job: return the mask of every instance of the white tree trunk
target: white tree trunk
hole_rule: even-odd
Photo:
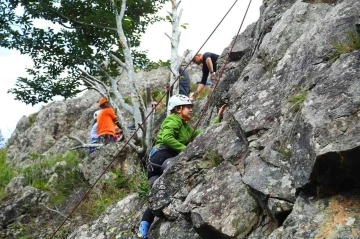
[[[178,94],[179,92],[179,84],[180,78],[177,82],[176,80],[179,76],[179,70],[180,64],[178,52],[179,45],[181,33],[179,29],[180,21],[182,13],[182,8],[178,14],[178,8],[180,4],[181,1],[175,0],[171,0],[172,6],[171,18],[172,22],[172,34],[170,39],[171,41],[171,64],[170,85],[171,87],[173,84],[173,89],[172,94]],[[169,114],[169,111],[167,111],[167,114]]]
[[[131,97],[133,112],[132,112],[136,126],[140,125],[144,120],[144,115],[146,110],[145,105],[135,83],[135,75],[132,56],[130,47],[125,36],[122,25],[122,21],[125,13],[126,7],[126,0],[122,0],[121,9],[119,13],[116,8],[114,1],[115,0],[111,0],[114,8],[116,20],[117,30],[120,43],[122,47],[125,59],[126,68],[128,75],[129,82],[131,86]],[[137,130],[137,136],[142,139],[144,132],[142,130]]]
[[[172,4],[172,14],[171,12],[172,26],[171,47],[171,71],[172,71],[170,79],[170,85],[172,85],[175,81],[179,75],[179,58],[178,51],[181,33],[179,29],[179,26],[182,13],[182,8],[179,13],[178,15],[178,8],[180,3],[176,0],[171,0]],[[173,91],[174,94],[178,94],[179,90],[179,81],[178,81],[174,84]]]
[[[117,31],[119,39],[119,42],[123,50],[125,62],[123,62],[114,55],[110,53],[110,57],[124,70],[126,71],[131,88],[131,96],[132,106],[125,102],[121,93],[118,88],[118,84],[120,77],[114,78],[107,74],[105,70],[98,66],[99,70],[103,71],[109,80],[111,84],[110,86],[106,85],[100,80],[95,77],[90,75],[79,67],[79,71],[83,74],[82,80],[91,86],[89,87],[100,93],[102,96],[107,98],[116,111],[118,117],[123,126],[125,136],[129,137],[130,133],[125,124],[125,120],[119,109],[119,106],[126,111],[132,114],[135,122],[135,126],[138,127],[144,122],[146,116],[149,115],[145,123],[137,132],[137,137],[142,140],[142,146],[137,146],[131,140],[129,143],[132,148],[136,150],[137,153],[142,154],[151,147],[153,121],[153,117],[151,104],[149,104],[147,108],[143,100],[135,82],[135,74],[131,52],[131,48],[128,43],[122,27],[122,21],[124,17],[126,9],[126,0],[122,0],[120,12],[116,7],[114,0],[111,0],[113,6],[116,19]],[[182,9],[178,15],[178,7],[181,1],[171,0],[172,6],[172,11],[171,15],[172,21],[172,35],[170,39],[171,41],[171,76],[170,83],[172,86],[179,74],[179,67],[182,61],[179,61],[178,50],[180,36],[179,25],[182,13]],[[178,81],[174,86],[174,93],[177,94],[179,92]],[[80,147],[87,146],[94,146],[82,143]],[[110,92],[113,92],[113,97],[110,97]]]

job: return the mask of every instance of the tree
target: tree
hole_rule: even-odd
[[[17,49],[23,54],[28,54],[34,61],[34,67],[27,70],[31,78],[19,78],[15,88],[9,91],[15,94],[17,99],[29,104],[33,104],[50,101],[54,95],[60,95],[66,98],[72,97],[81,91],[77,88],[83,83],[77,79],[82,75],[78,70],[78,66],[83,66],[90,74],[99,76],[102,80],[106,80],[106,75],[98,67],[108,60],[109,51],[123,61],[125,56],[120,45],[117,21],[114,14],[116,10],[119,14],[122,2],[117,0],[113,2],[97,0],[84,1],[78,0],[71,1],[61,0],[42,0],[38,1],[30,0],[25,1],[13,0],[6,0],[0,2],[0,21],[1,25],[0,34],[2,40],[0,46],[11,49]],[[122,40],[135,49],[140,43],[140,37],[145,31],[147,25],[160,19],[154,15],[165,0],[150,1],[152,0],[138,1],[128,1],[126,12],[123,16],[122,29],[127,38]],[[132,50],[133,61],[136,66],[144,66],[147,62],[144,52]],[[106,67],[107,72],[114,77],[119,75],[118,67],[112,60]],[[47,28],[36,26],[33,19],[42,19],[52,23],[51,27]],[[23,7],[22,13],[18,15],[16,11]]]
[[[83,1],[79,0],[46,0],[32,1],[6,0],[0,2],[0,35],[1,39],[0,46],[10,49],[17,49],[23,54],[27,54],[34,60],[34,67],[26,69],[30,78],[19,77],[16,84],[16,88],[10,90],[18,99],[28,104],[33,104],[50,101],[54,95],[60,95],[66,98],[73,97],[83,89],[94,89],[109,100],[112,105],[117,111],[119,119],[124,123],[124,117],[120,112],[119,107],[133,115],[136,126],[145,121],[146,114],[150,112],[151,108],[147,107],[140,94],[135,83],[134,67],[143,67],[150,62],[145,58],[145,53],[134,50],[140,43],[140,37],[145,31],[147,25],[160,19],[154,15],[166,0],[146,0],[142,1],[130,0],[112,0],[108,1],[98,0]],[[138,137],[142,140],[140,145],[130,144],[139,154],[143,154],[151,142],[151,117],[138,133]],[[117,86],[119,80],[125,72],[128,76],[132,90],[131,95],[131,105],[125,102],[122,95]],[[34,24],[34,19],[41,19],[52,23],[52,26],[45,29]],[[19,7],[23,8],[22,14],[18,14]],[[128,137],[127,127],[123,127]]]
[[[179,6],[182,1],[174,0],[170,0],[172,5],[172,10],[166,18],[172,25],[172,33],[171,37],[167,35],[170,40],[171,44],[171,63],[170,70],[171,68],[170,81],[170,86],[173,86],[169,96],[171,96],[173,92],[179,92],[179,68],[183,62],[185,58],[189,57],[192,51],[187,50],[184,52],[183,57],[179,58],[178,50],[181,36],[180,27],[186,29],[187,22],[181,25],[180,26],[180,22],[182,14],[182,8],[179,12]],[[167,113],[169,114],[169,110]]]

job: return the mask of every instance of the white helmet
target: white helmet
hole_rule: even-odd
[[[101,110],[96,110],[98,111],[95,111],[93,116],[94,118],[94,120],[96,120],[98,115],[99,114]]]
[[[174,107],[178,106],[187,105],[192,105],[194,104],[190,101],[189,97],[185,96],[186,95],[176,94],[178,95],[174,95],[169,99],[168,106],[168,110],[170,111],[175,108]]]

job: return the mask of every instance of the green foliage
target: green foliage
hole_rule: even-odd
[[[218,166],[224,160],[222,156],[216,151],[212,150],[209,150],[205,155],[202,162],[201,161],[200,167],[203,168],[212,168]]]
[[[6,162],[6,149],[0,149],[0,201],[5,195],[5,188],[12,178],[16,176],[16,172],[10,167],[7,167]]]
[[[0,149],[5,148],[6,145],[5,140],[1,131],[1,128],[0,131]]]
[[[161,102],[165,102],[166,101],[166,97],[164,97],[162,96],[166,93],[166,92],[159,89],[156,89],[151,92],[152,98],[154,100],[158,102],[160,102],[161,96],[162,97],[163,97],[163,98]]]
[[[204,99],[211,91],[210,87],[207,86],[203,88],[203,89],[197,97],[196,99],[199,100]],[[190,85],[190,90],[191,92],[195,92],[198,86],[198,84],[195,84],[191,82]]]
[[[74,188],[79,187],[85,184],[81,173],[77,169],[77,165],[79,162],[79,158],[76,152],[69,152],[64,155],[50,155],[47,159],[44,155],[38,154],[32,154],[28,156],[35,162],[30,166],[17,171],[11,167],[7,167],[5,158],[6,154],[6,150],[0,152],[0,198],[5,197],[4,189],[13,177],[21,174],[24,178],[24,185],[29,185],[41,190],[50,191],[51,195],[50,201],[55,205],[62,203],[66,197],[73,192]],[[48,174],[56,164],[63,162],[63,166],[55,167],[55,173],[57,174],[58,178],[49,184],[49,178],[54,174]]]
[[[38,112],[36,113],[30,114],[28,117],[30,125],[30,127],[33,125],[38,114]]]
[[[134,174],[128,178],[127,183],[129,190],[133,192],[137,192],[140,198],[146,199],[149,193],[150,189],[148,181],[146,172],[141,170],[139,171],[138,171]]]
[[[259,57],[263,62],[265,71],[269,72],[270,76],[274,75],[273,74],[273,71],[276,67],[279,61],[280,60],[275,59],[272,57],[267,53],[263,55],[260,55]]]
[[[159,60],[158,62],[154,62],[150,61],[146,62],[146,64],[141,68],[146,71],[150,71],[156,69],[158,69],[160,67],[170,67],[171,63],[170,60],[165,61]]]
[[[110,174],[110,178],[105,180],[105,179],[99,181],[99,187],[97,192],[92,192],[80,206],[76,213],[84,215],[93,219],[98,217],[107,208],[117,202],[121,200],[124,196],[130,192],[137,192],[141,198],[147,198],[150,189],[148,183],[147,177],[145,171],[139,171],[132,175],[123,175],[119,169],[114,169]]]
[[[136,182],[135,187],[134,187],[140,198],[145,199],[147,199],[148,193],[149,195],[150,190],[149,181],[148,183],[147,175],[145,171],[139,171],[136,175],[132,182]]]
[[[352,32],[346,32],[347,38],[345,41],[341,42],[334,42],[333,41],[332,46],[335,50],[335,52],[331,57],[330,55],[330,59],[333,63],[334,62],[339,58],[341,54],[349,53],[360,49],[360,38],[356,31]]]
[[[295,113],[300,111],[302,109],[304,101],[306,100],[308,93],[308,91],[301,88],[299,88],[297,92],[289,96],[289,98],[285,101],[291,105],[290,110]]]
[[[132,105],[132,102],[130,98],[128,97],[124,97],[123,99],[125,103],[130,104],[128,105]]]
[[[27,1],[9,0],[2,0],[0,4],[0,20],[1,24],[0,33],[0,47],[19,50],[21,54],[29,55],[32,59],[34,64],[33,68],[28,68],[27,72],[30,77],[18,77],[16,87],[7,91],[14,94],[16,99],[32,105],[41,102],[47,102],[57,95],[63,96],[65,99],[73,97],[81,91],[80,86],[88,89],[88,85],[79,80],[82,76],[77,67],[83,67],[88,73],[98,76],[102,81],[107,82],[106,74],[97,67],[102,66],[109,75],[117,77],[119,73],[117,63],[109,59],[109,51],[124,61],[124,56],[116,28],[115,9],[120,11],[121,1],[115,1],[116,7],[112,6],[111,1],[94,0],[86,1],[79,0],[69,1],[45,0],[39,1],[31,0]],[[127,7],[123,22],[123,28],[129,44],[135,49],[140,45],[141,36],[145,31],[147,26],[161,19],[156,14],[161,8],[165,0],[155,0],[153,1],[127,1]],[[135,66],[142,68],[149,63],[145,52],[133,50],[132,54]],[[37,25],[34,19],[46,21],[49,27],[44,27]],[[109,62],[106,66],[102,63]]]
[[[180,27],[184,29],[187,29],[188,23],[183,23]]]
[[[287,148],[285,144],[284,145],[283,143],[279,145],[277,149],[277,151],[283,155],[286,159],[288,159],[292,156],[292,152]]]
[[[38,160],[31,166],[23,169],[18,172],[24,176],[24,181],[25,185],[30,185],[34,187],[42,190],[46,190],[51,192],[51,197],[50,201],[55,205],[57,205],[63,202],[67,196],[71,194],[75,188],[80,186],[84,184],[84,180],[81,174],[76,167],[79,162],[78,155],[74,152],[69,152],[64,155],[51,155],[49,158],[45,159],[42,157],[34,157]],[[63,166],[55,167],[55,172],[57,175],[57,179],[50,183],[48,183],[50,175],[47,173],[57,164],[63,162]]]

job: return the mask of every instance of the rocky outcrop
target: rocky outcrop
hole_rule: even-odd
[[[275,230],[268,239],[283,238],[360,238],[360,196],[360,191],[357,189],[352,191],[344,192],[336,196],[319,199],[304,194],[300,194],[294,206],[293,210],[284,223],[283,226]]]
[[[5,201],[0,207],[1,211],[0,216],[0,228],[3,229],[9,224],[13,223],[14,221],[18,221],[26,223],[26,215],[32,208],[37,206],[41,203],[48,202],[48,195],[40,190],[34,188],[27,185],[19,196],[20,197]]]
[[[71,239],[80,239],[103,238],[110,238],[127,239],[132,237],[132,232],[131,227],[135,224],[135,220],[140,216],[141,212],[146,209],[143,206],[143,202],[134,194],[128,196],[114,205],[107,209],[107,211],[102,214],[102,216],[92,223],[84,225],[80,227],[69,236],[66,238]]]
[[[298,1],[267,1],[262,8],[262,15],[257,23],[249,26],[239,39],[230,55],[230,62],[219,86],[220,90],[212,107],[225,103],[229,105],[221,131],[225,132],[223,136],[209,130],[191,144],[155,184],[151,192],[149,202],[150,206],[157,216],[170,220],[176,220],[182,216],[186,218],[202,238],[241,238],[261,235],[273,238],[293,238],[297,237],[315,238],[314,234],[292,234],[291,213],[296,206],[299,215],[308,214],[307,207],[317,207],[317,200],[337,200],[339,193],[343,190],[351,190],[359,185],[358,169],[360,124],[359,115],[360,106],[359,102],[360,50],[355,50],[334,59],[334,42],[346,42],[347,32],[356,32],[356,22],[359,18],[360,6],[359,1],[339,1],[335,4],[315,4]],[[217,151],[223,162],[211,170],[206,171],[200,167],[201,161],[206,159],[205,152]],[[225,155],[230,152],[229,147],[236,141],[241,142],[234,147],[239,151],[243,144],[248,145],[238,157],[238,161],[226,160]],[[356,225],[351,224],[343,231],[337,231],[334,235],[342,235],[346,232],[354,232],[352,238],[356,238]],[[303,198],[314,198],[313,202],[299,203]],[[228,129],[240,128],[236,136]],[[313,224],[313,231],[319,232],[320,225]],[[351,191],[348,196],[357,197],[357,191]],[[328,221],[332,218],[331,214],[324,214]],[[346,222],[338,225],[336,221],[333,225],[346,226]],[[236,190],[231,186],[234,181],[237,185]],[[300,228],[305,225],[300,222],[296,227]],[[275,227],[283,226],[272,234]],[[229,48],[223,52],[223,59]],[[211,143],[215,138],[216,144]]]
[[[150,239],[181,238],[229,239],[234,238],[360,238],[359,226],[360,142],[360,49],[353,49],[345,53],[334,46],[349,44],[349,32],[359,35],[360,2],[356,0],[298,1],[267,0],[263,2],[260,19],[245,30],[237,40],[230,54],[230,61],[220,82],[218,90],[201,126],[206,131],[197,137],[174,161],[154,184],[149,196],[148,205],[157,217],[150,230]],[[130,238],[137,226],[145,206],[135,195],[130,195],[111,207],[98,219],[80,227],[71,233],[70,238]],[[69,110],[66,102],[60,102],[53,111],[46,107],[32,126],[28,118],[22,119],[9,147],[9,159],[21,164],[30,152],[42,153],[52,149],[59,150],[62,137],[72,131],[59,131],[57,140],[50,147],[38,139],[25,136],[44,134],[43,140],[52,135],[54,123],[44,123],[42,128],[37,120],[54,119],[67,114],[60,110],[77,114],[75,110]],[[111,160],[111,156],[118,146],[110,146],[83,160],[80,166],[87,180],[92,182]],[[208,127],[213,111],[224,103],[229,104],[222,123]],[[130,149],[116,161],[122,167],[133,170],[136,164],[131,164]],[[91,112],[97,105],[92,101],[79,117],[90,124]],[[224,64],[227,54],[230,50],[230,46],[224,50],[219,62],[219,69]],[[12,184],[9,190],[23,190],[20,179]],[[74,121],[77,132],[84,127],[79,121]],[[155,74],[152,79],[156,81],[161,76]],[[199,106],[206,105],[203,101],[195,103]]]

